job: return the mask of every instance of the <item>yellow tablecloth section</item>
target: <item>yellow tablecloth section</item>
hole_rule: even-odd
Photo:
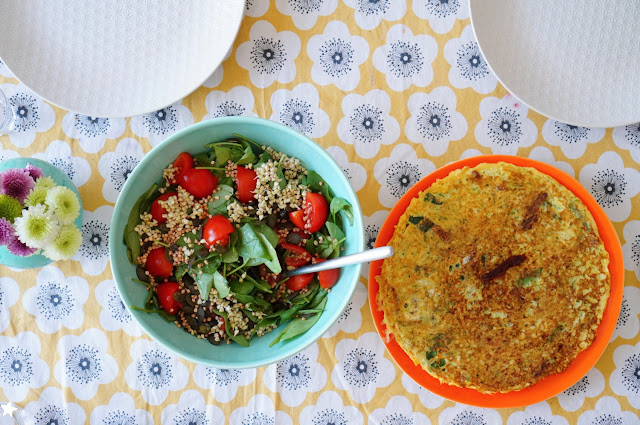
[[[454,424],[637,424],[640,405],[640,159],[640,125],[610,129],[591,129],[560,124],[532,111],[500,86],[479,52],[470,24],[467,1],[387,0],[248,0],[245,20],[228,58],[203,86],[181,101],[151,114],[121,120],[82,116],[50,105],[24,87],[0,64],[0,85],[18,117],[14,131],[0,137],[0,160],[18,156],[42,158],[64,170],[78,187],[84,204],[83,244],[75,258],[37,270],[19,271],[0,266],[0,400],[11,400],[24,409],[18,416],[31,423],[55,425],[136,423],[189,424]],[[611,343],[593,370],[565,393],[532,407],[506,410],[480,409],[444,400],[419,387],[392,362],[374,329],[367,301],[365,271],[352,302],[333,329],[309,349],[278,364],[255,370],[231,371],[208,369],[180,359],[153,343],[132,320],[117,295],[108,262],[108,231],[114,204],[125,179],[144,154],[169,135],[190,124],[220,116],[243,114],[278,120],[314,138],[339,162],[358,194],[365,217],[368,245],[372,246],[380,226],[392,206],[411,185],[436,168],[463,157],[502,153],[529,157],[550,163],[576,177],[595,197],[614,223],[625,253],[626,281],[622,311]],[[0,416],[0,425],[13,423],[9,416]]]

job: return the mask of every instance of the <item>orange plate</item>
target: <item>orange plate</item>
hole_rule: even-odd
[[[526,158],[496,155],[469,158],[452,163],[438,169],[415,184],[396,204],[381,228],[375,246],[384,246],[389,242],[399,219],[409,205],[411,200],[437,180],[446,177],[451,171],[468,166],[473,167],[481,163],[508,162],[519,166],[532,167],[550,176],[574,193],[588,208],[595,220],[599,233],[610,256],[611,291],[605,311],[594,340],[590,347],[580,353],[564,372],[552,375],[525,389],[506,393],[485,394],[471,388],[462,388],[441,383],[418,365],[416,365],[397,343],[392,335],[386,338],[386,328],[383,322],[383,312],[378,309],[377,301],[378,287],[376,277],[380,274],[383,260],[372,262],[370,266],[369,283],[369,302],[376,327],[390,354],[403,371],[419,384],[433,393],[451,400],[481,407],[500,408],[519,407],[536,403],[554,396],[565,390],[581,379],[596,363],[608,344],[615,327],[621,306],[624,281],[624,273],[622,251],[616,232],[606,215],[588,191],[569,175],[547,164]]]

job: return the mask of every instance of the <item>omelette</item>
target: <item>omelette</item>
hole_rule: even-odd
[[[453,171],[413,199],[396,226],[390,243],[396,255],[385,260],[379,277],[378,305],[383,312],[387,330],[412,360],[442,383],[475,389],[484,393],[507,392],[523,389],[550,375],[564,371],[579,353],[590,346],[603,315],[610,291],[609,257],[590,212],[575,195],[552,178],[534,169],[502,162],[494,164],[486,163]]]

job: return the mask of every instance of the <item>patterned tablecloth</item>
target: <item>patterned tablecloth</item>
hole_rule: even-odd
[[[447,424],[639,424],[640,391],[640,125],[603,129],[575,127],[544,118],[510,95],[497,81],[479,52],[470,24],[466,0],[274,0],[248,0],[245,20],[229,57],[201,88],[181,101],[151,114],[123,119],[107,119],[84,116],[53,107],[18,82],[0,62],[0,83],[18,117],[15,131],[0,137],[0,160],[20,156],[45,159],[65,171],[78,187],[84,203],[83,245],[73,259],[36,270],[22,271],[0,267],[0,401],[9,399],[25,409],[22,417],[38,424],[219,424]],[[531,157],[551,164],[576,177],[594,196],[614,223],[624,250],[626,281],[622,309],[612,341],[595,368],[573,387],[553,399],[526,408],[507,410],[482,409],[447,401],[419,387],[394,364],[375,331],[367,302],[366,269],[354,297],[336,325],[318,342],[296,356],[258,370],[215,370],[183,361],[152,342],[132,320],[116,292],[108,262],[108,231],[114,204],[127,177],[146,152],[170,134],[193,123],[225,115],[252,115],[279,121],[315,139],[339,162],[357,192],[364,212],[368,245],[372,247],[379,227],[398,198],[421,177],[451,161],[480,154],[507,154]],[[13,423],[9,416],[0,416],[0,425]]]

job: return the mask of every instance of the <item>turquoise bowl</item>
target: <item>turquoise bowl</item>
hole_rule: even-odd
[[[78,190],[67,175],[59,169],[48,162],[32,158],[16,158],[0,162],[0,172],[8,169],[19,168],[24,168],[28,163],[42,169],[45,176],[52,178],[55,183],[68,188],[72,190],[78,198],[80,205],[80,213],[74,223],[78,229],[82,229],[82,211],[83,213],[82,202]],[[40,254],[35,254],[28,257],[22,257],[11,254],[4,245],[0,249],[0,264],[17,269],[30,269],[42,267],[54,261]]]
[[[129,263],[123,238],[123,233],[131,208],[138,198],[155,182],[160,182],[163,169],[183,151],[195,154],[206,150],[205,144],[230,138],[237,133],[292,156],[299,158],[307,168],[318,172],[328,183],[336,195],[349,201],[353,207],[355,221],[351,225],[345,220],[346,230],[345,255],[360,252],[364,249],[364,232],[362,215],[358,199],[343,171],[323,148],[305,136],[283,125],[263,119],[244,117],[224,117],[195,124],[176,133],[154,148],[142,160],[128,178],[117,200],[110,230],[110,262],[116,285],[130,313],[151,338],[183,358],[201,364],[223,369],[253,368],[267,365],[281,360],[302,350],[320,338],[336,321],[346,308],[356,288],[361,269],[360,264],[342,268],[339,280],[329,294],[325,310],[318,322],[305,334],[269,347],[270,342],[278,335],[284,326],[260,338],[252,338],[249,347],[243,347],[234,343],[215,346],[204,340],[195,338],[171,323],[167,323],[158,315],[135,311],[129,306],[142,306],[146,295],[145,287],[131,280],[136,277],[135,267]]]

